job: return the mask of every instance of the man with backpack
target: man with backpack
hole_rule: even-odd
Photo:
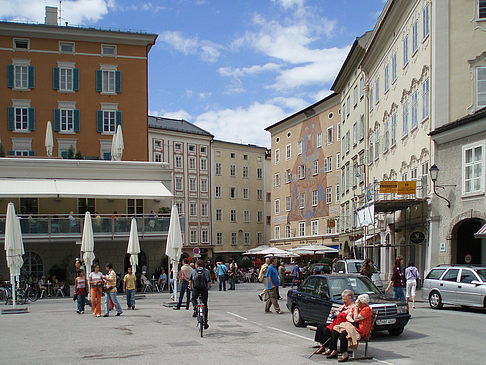
[[[200,295],[204,305],[205,317],[205,322],[204,329],[207,329],[209,327],[208,322],[208,291],[211,285],[211,277],[210,273],[204,266],[204,260],[198,260],[195,265],[196,269],[191,272],[190,280],[189,289],[193,291],[193,302],[194,310],[193,317],[197,317],[197,300]]]

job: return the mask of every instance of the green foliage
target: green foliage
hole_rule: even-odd
[[[169,207],[162,207],[158,209],[158,213],[161,214],[166,214],[171,212],[171,208]]]
[[[238,261],[238,268],[243,269],[249,268],[253,266],[251,259],[247,257],[244,257],[239,260]]]
[[[81,151],[78,150],[76,153],[74,158],[80,160],[84,159],[83,158]]]
[[[72,144],[69,148],[68,153],[68,159],[74,159],[75,155],[75,152],[73,147]]]

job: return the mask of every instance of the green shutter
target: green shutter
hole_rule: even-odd
[[[80,111],[79,109],[75,109],[74,112],[74,130],[75,132],[79,132],[80,130]]]
[[[15,151],[13,150],[9,150],[8,153],[9,156],[14,156],[15,155]]]
[[[35,71],[34,66],[29,66],[28,69],[28,88],[31,89],[35,88]]]
[[[54,131],[59,132],[60,130],[60,109],[54,109]]]
[[[97,132],[101,133],[102,131],[103,133],[103,111],[99,110],[98,112],[97,110]]]
[[[31,150],[29,152],[29,156],[35,156],[35,151]]]
[[[28,111],[28,127],[30,131],[36,130],[35,129],[35,109],[33,108],[29,108]]]
[[[121,91],[121,71],[115,71],[115,89],[116,93],[120,93]]]
[[[59,68],[57,67],[53,67],[53,89],[55,90],[59,90]]]
[[[8,107],[8,130],[14,130],[15,128],[15,111],[13,107]]]
[[[103,160],[111,160],[111,153],[109,152],[104,152],[103,155]]]
[[[73,89],[74,91],[78,91],[79,89],[79,69],[75,68],[73,70]]]
[[[13,88],[14,86],[14,66],[12,65],[7,65],[8,81],[8,88]]]
[[[61,157],[64,159],[68,159],[68,151],[62,151],[61,153]]]
[[[117,130],[118,126],[118,125],[122,125],[122,112],[120,111],[116,111],[116,118],[115,116],[116,126],[115,131]]]
[[[100,70],[96,70],[96,92],[101,92],[102,90],[102,71]]]

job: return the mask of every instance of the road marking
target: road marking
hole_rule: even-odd
[[[377,362],[388,365],[395,365],[391,363],[383,360],[379,360],[375,358],[374,360]]]
[[[277,331],[293,336],[310,341],[315,342],[314,339],[308,338],[304,336],[298,335],[294,333],[290,332],[280,329],[272,327],[266,327],[268,328]]]
[[[231,315],[244,320],[248,320],[248,319],[244,317],[234,313],[230,312],[225,312]]]

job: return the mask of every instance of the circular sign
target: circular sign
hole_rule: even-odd
[[[200,249],[197,247],[193,249],[193,254],[196,255],[200,255]]]
[[[415,244],[417,244],[422,243],[425,239],[425,234],[419,231],[415,231],[410,234],[410,241]]]
[[[470,264],[472,261],[472,255],[470,254],[466,254],[464,258],[466,264]]]

